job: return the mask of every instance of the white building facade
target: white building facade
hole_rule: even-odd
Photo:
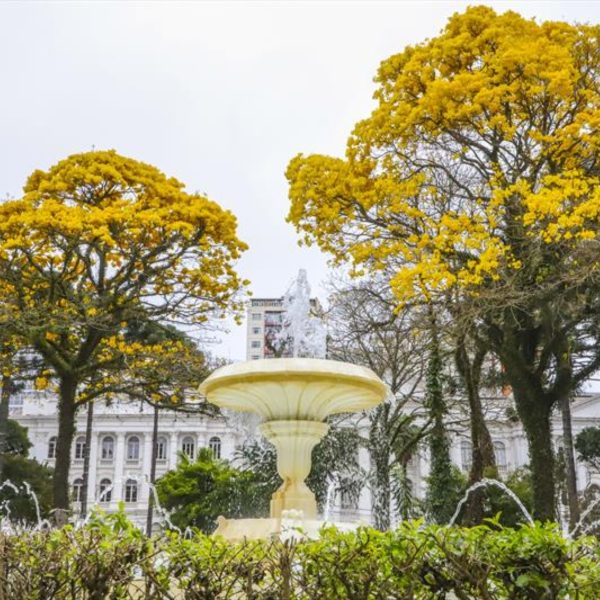
[[[140,526],[145,526],[149,498],[151,490],[148,484],[151,467],[154,409],[146,404],[114,401],[109,405],[99,402],[95,404],[89,468],[88,507],[96,505],[110,512],[116,510],[120,501],[124,502],[126,511],[131,519]],[[200,448],[210,448],[216,456],[225,459],[232,459],[236,448],[243,440],[224,419],[164,410],[159,414],[156,474],[157,479],[166,472],[175,468],[182,452],[193,459]],[[30,457],[54,467],[56,458],[56,439],[58,427],[55,397],[46,392],[29,391],[16,394],[10,402],[9,416],[28,429],[28,435],[31,442]],[[77,512],[81,498],[83,482],[82,478],[85,446],[86,413],[83,409],[77,416],[76,432],[73,442],[70,474],[73,511]]]
[[[152,449],[153,408],[130,402],[114,402],[109,405],[98,403],[95,408],[90,457],[90,483],[87,500],[88,507],[96,505],[110,512],[116,510],[119,502],[123,502],[130,518],[141,527],[145,526],[150,490],[148,480],[150,473]],[[220,458],[232,460],[238,447],[247,439],[248,433],[235,419],[217,418],[161,410],[159,417],[156,478],[176,467],[181,452],[194,458],[200,448],[209,448]],[[27,428],[32,445],[30,457],[54,467],[57,429],[56,400],[49,393],[31,391],[16,395],[11,401],[9,416]],[[493,440],[500,474],[505,476],[528,463],[528,448],[525,434],[520,422],[494,417],[488,423]],[[360,520],[371,523],[371,495],[367,479],[358,501],[332,496],[328,510],[330,518],[337,520]],[[81,498],[86,419],[86,413],[82,410],[77,419],[70,474],[73,511],[77,512]],[[572,407],[573,436],[588,426],[600,426],[600,395],[590,395],[577,398]],[[465,473],[470,469],[471,449],[467,424],[456,419],[451,441],[451,459]],[[428,452],[425,444],[408,463],[408,475],[416,498],[425,498],[429,468]],[[591,484],[600,485],[600,475],[589,471],[585,464],[577,462],[578,489],[582,491]],[[562,441],[562,423],[558,412],[553,419],[553,434],[557,449]],[[359,462],[367,473],[370,469],[369,451],[365,448],[359,448]],[[155,517],[156,527],[161,522],[158,513]],[[357,415],[359,429],[364,421]],[[507,398],[500,401],[504,404],[511,401]]]

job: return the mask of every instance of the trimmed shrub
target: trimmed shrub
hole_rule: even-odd
[[[130,523],[122,513],[105,516],[95,516],[82,528],[65,527],[56,531],[0,533],[0,598],[20,600],[99,600],[103,599],[196,600],[387,600],[391,599],[420,600],[438,599],[481,600],[595,599],[600,597],[600,545],[595,537],[566,540],[556,525],[525,525],[515,529],[503,528],[496,520],[474,528],[426,526],[420,521],[405,522],[395,531],[381,532],[366,527],[350,533],[327,527],[316,541],[250,541],[234,545],[198,532],[189,537],[170,532],[163,537],[148,538]]]

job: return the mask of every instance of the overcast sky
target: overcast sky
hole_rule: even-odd
[[[46,168],[73,152],[109,148],[152,164],[183,181],[191,191],[201,191],[238,215],[240,236],[251,247],[239,264],[241,274],[251,280],[254,296],[281,296],[299,268],[306,268],[315,293],[323,295],[319,285],[327,276],[326,258],[315,249],[297,248],[295,230],[284,221],[288,206],[284,169],[296,152],[342,154],[352,125],[372,109],[373,77],[381,60],[407,46],[438,34],[449,15],[474,3],[460,2],[197,2],[0,2],[0,196],[18,196],[27,175],[36,168]],[[540,20],[557,19],[596,22],[600,21],[600,1],[481,2],[502,11],[512,9]],[[233,327],[214,352],[233,359],[245,358],[245,327]]]

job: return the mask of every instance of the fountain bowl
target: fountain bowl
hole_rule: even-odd
[[[257,413],[266,421],[294,420],[299,421],[322,421],[331,414],[357,412],[371,408],[380,403],[388,392],[387,387],[374,372],[365,367],[332,360],[305,358],[276,358],[249,361],[227,365],[216,370],[201,384],[199,390],[212,403],[224,408],[240,411]]]

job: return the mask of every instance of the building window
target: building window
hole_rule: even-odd
[[[260,356],[258,355],[252,355],[252,360],[259,360],[260,358]]]
[[[132,436],[128,438],[127,445],[127,461],[138,461],[140,457],[140,439],[136,436]]]
[[[83,479],[78,478],[73,481],[73,502],[81,502],[83,497]]]
[[[260,348],[261,346],[261,342],[257,340],[251,342],[251,347],[254,348]]]
[[[262,318],[262,314],[260,313],[252,313],[252,320],[261,320]]]
[[[138,485],[136,481],[132,479],[127,479],[125,487],[125,503],[133,503],[137,502],[138,498]]]
[[[506,447],[503,441],[494,441],[493,444],[494,448],[494,452],[497,466],[500,471],[506,470],[507,465],[506,452]]]
[[[182,451],[184,455],[193,460],[195,456],[195,443],[193,438],[187,435],[182,442]]]
[[[101,459],[109,461],[113,459],[114,455],[114,438],[111,436],[106,436],[102,439],[101,446]]]
[[[221,440],[219,437],[215,436],[210,438],[209,443],[209,447],[213,454],[215,458],[220,459],[221,457]]]
[[[84,458],[85,452],[85,437],[81,436],[77,438],[76,437],[75,448],[75,459],[77,460],[81,460]]]
[[[163,461],[167,459],[167,440],[163,437],[159,437],[157,440],[156,457],[158,461]]]
[[[111,502],[112,494],[112,483],[110,479],[105,478],[100,481],[99,488],[99,492],[98,501],[102,503],[107,503]]]
[[[54,459],[56,458],[56,454],[57,438],[56,436],[52,436],[49,440],[48,445],[48,459]]]
[[[255,335],[257,335],[261,333],[261,328],[259,327],[253,327],[252,332]]]
[[[470,471],[472,464],[472,444],[468,441],[465,440],[461,442],[461,465],[463,471]]]
[[[22,395],[14,395],[9,398],[9,414],[15,416],[21,415],[23,411],[23,407],[24,401]]]

